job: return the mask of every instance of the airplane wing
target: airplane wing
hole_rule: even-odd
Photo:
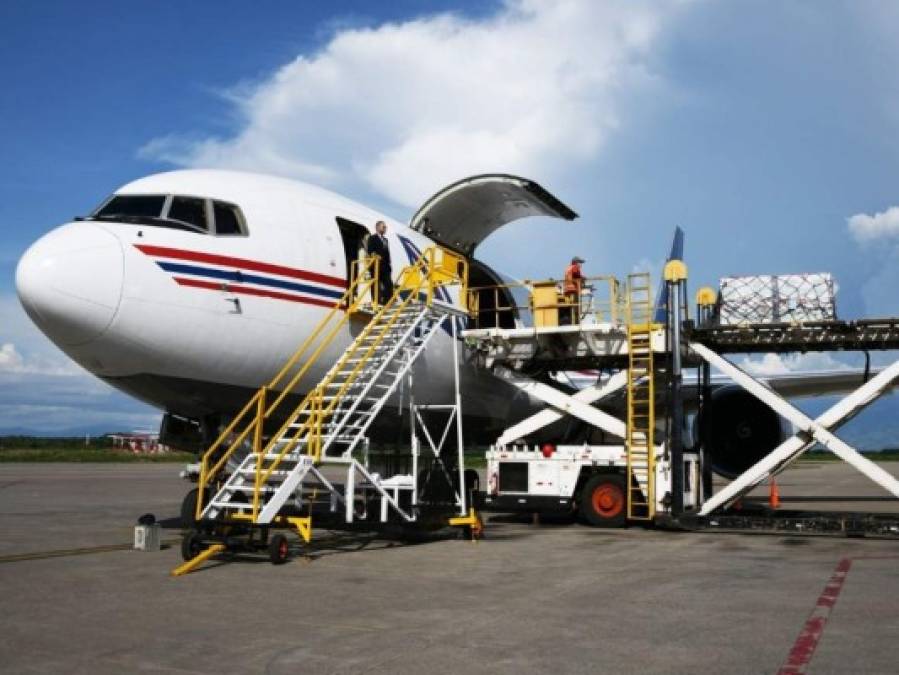
[[[806,398],[850,393],[859,387],[878,373],[879,369],[873,369],[865,376],[864,370],[852,369],[789,373],[758,377],[762,382],[786,398]],[[582,389],[595,383],[599,371],[563,372],[564,382],[576,389]],[[699,389],[694,373],[684,373],[683,395],[688,402],[698,398]],[[714,389],[726,386],[737,386],[727,377],[713,373],[710,386]]]
[[[822,371],[765,376],[761,378],[772,389],[787,398],[799,398],[832,395],[852,392],[877,374],[879,370],[873,369],[865,376],[864,370],[848,370]]]
[[[576,213],[534,181],[506,174],[486,174],[469,177],[447,186],[428,199],[413,217],[410,226],[443,246],[470,256],[478,245],[490,234],[507,223],[529,216],[547,216],[570,220],[577,218]]]

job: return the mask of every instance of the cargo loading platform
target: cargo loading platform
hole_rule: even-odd
[[[788,513],[764,509],[757,517],[745,510],[730,518],[744,494],[767,482],[776,492],[776,477],[816,444],[831,451],[898,499],[899,481],[832,433],[895,384],[899,374],[899,361],[872,373],[869,352],[899,349],[899,318],[837,320],[829,274],[724,279],[719,292],[705,287],[696,295],[695,319],[687,307],[686,267],[681,260],[669,260],[656,301],[647,300],[648,275],[631,275],[624,284],[611,277],[588,279],[576,304],[555,281],[532,282],[527,305],[505,306],[493,299],[485,316],[478,315],[479,297],[470,300],[475,326],[462,334],[481,364],[546,405],[544,410],[507,428],[488,453],[488,488],[485,505],[536,511],[551,505],[586,512],[588,521],[606,526],[641,520],[678,526],[753,529],[799,528],[807,521],[809,531],[899,535],[899,520],[870,514]],[[752,377],[722,355],[856,351],[865,353],[865,372],[836,372],[804,384],[798,375],[788,384]],[[764,446],[754,425],[737,422],[735,433],[748,436],[733,447],[750,451],[722,471],[709,431],[721,415],[719,395],[723,390],[741,406],[785,430]],[[822,391],[846,396],[814,421],[786,400],[786,396]],[[558,424],[567,418],[601,431],[601,443],[562,441]],[[715,492],[712,473],[724,474],[731,482]],[[515,325],[502,324],[503,311],[519,317]],[[596,304],[594,294],[602,283],[604,302]],[[712,368],[720,374],[713,385]],[[504,297],[523,297],[506,291]],[[569,321],[574,309],[578,322]]]

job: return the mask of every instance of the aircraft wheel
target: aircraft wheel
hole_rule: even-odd
[[[278,565],[287,562],[290,554],[288,538],[282,534],[275,534],[270,540],[268,548],[269,558],[272,564]]]
[[[624,477],[618,474],[596,474],[587,481],[580,495],[579,510],[586,521],[591,525],[597,527],[623,527],[626,522],[626,508],[627,500]]]
[[[183,536],[181,544],[181,552],[183,560],[187,561],[191,560],[201,553],[205,547],[202,537],[198,531],[194,530],[190,530]]]

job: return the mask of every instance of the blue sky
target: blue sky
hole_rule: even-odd
[[[538,219],[511,225],[484,244],[480,257],[512,274],[529,277],[558,275],[572,253],[586,257],[590,273],[622,273],[660,261],[674,225],[685,228],[692,288],[730,274],[831,271],[839,282],[838,311],[844,317],[899,314],[899,211],[888,211],[899,203],[899,47],[895,42],[899,5],[888,2],[518,2],[408,2],[4,3],[0,9],[0,153],[0,346],[0,429],[23,423],[64,428],[91,420],[122,428],[153,425],[157,415],[81,373],[32,328],[14,298],[15,262],[31,241],[77,214],[83,214],[119,185],[139,176],[177,166],[228,166],[285,174],[319,183],[405,220],[433,190],[464,175],[484,171],[516,172],[536,179],[582,215],[573,225]],[[774,368],[833,366],[826,358],[766,364]],[[89,405],[72,400],[72,391],[90,392]]]

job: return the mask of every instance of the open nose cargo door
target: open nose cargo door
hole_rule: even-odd
[[[546,216],[572,220],[578,217],[576,213],[534,181],[506,174],[484,174],[463,179],[444,188],[427,200],[414,216],[410,224],[412,229],[422,233],[441,245],[469,257],[473,255],[475,248],[491,233],[511,221],[530,216]]]

